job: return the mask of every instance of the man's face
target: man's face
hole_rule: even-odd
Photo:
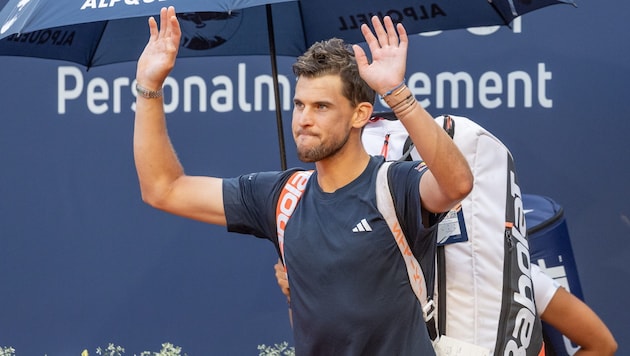
[[[295,91],[292,129],[299,159],[304,162],[316,162],[332,156],[340,151],[348,140],[352,128],[351,121],[354,110],[349,100],[342,95],[342,85],[340,77],[335,75],[327,75],[314,78],[300,77],[297,83]]]

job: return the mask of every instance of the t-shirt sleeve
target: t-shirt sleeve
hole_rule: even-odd
[[[273,172],[253,173],[223,180],[223,199],[228,231],[252,235],[262,238],[266,238],[275,242],[277,240],[275,224],[275,206],[280,192],[285,182],[293,171]]]
[[[534,290],[534,297],[538,316],[542,315],[553,297],[560,286],[555,280],[543,272],[537,264],[531,264],[531,273]]]
[[[436,228],[444,214],[432,214],[428,213],[424,215],[430,219],[427,222],[423,221],[423,214],[420,196],[420,190],[419,186],[422,175],[426,172],[427,168],[422,162],[398,162],[392,165],[388,173],[388,179],[390,182],[390,188],[394,200],[399,221],[404,222],[403,229],[406,236],[410,237],[414,235],[413,231],[426,233]]]
[[[419,187],[421,177],[426,171],[426,166],[419,162],[405,161],[392,164],[388,173],[388,178],[397,216],[410,247],[414,255],[420,264],[430,285],[431,285],[434,277],[434,258],[436,250],[437,227],[441,217],[430,214],[423,214]],[[423,224],[423,215],[429,218],[427,224]]]

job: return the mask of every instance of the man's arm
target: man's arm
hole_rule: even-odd
[[[435,122],[433,118],[415,99],[411,92],[404,84],[408,43],[408,38],[402,23],[394,27],[391,18],[385,17],[382,25],[376,16],[372,20],[374,34],[365,23],[361,28],[372,55],[372,63],[368,63],[367,56],[360,46],[353,46],[361,76],[378,94],[382,96],[407,130],[420,155],[431,170],[423,175],[420,185],[421,196],[423,207],[431,212],[442,212],[447,211],[468,195],[473,186],[473,176],[465,159],[450,137]]]
[[[134,157],[143,200],[154,207],[178,215],[210,223],[222,225],[226,225],[222,194],[222,179],[207,177],[194,177],[185,175],[184,171],[171,144],[167,131],[162,97],[146,97],[139,94],[137,98],[134,134]],[[181,32],[174,7],[161,9],[160,18],[161,27],[159,31],[155,19],[149,18],[150,39],[138,61],[136,77],[138,85],[148,91],[156,91],[161,88],[166,78],[174,66],[180,42]]]
[[[277,263],[274,266],[275,276],[282,293],[287,297],[288,311],[289,320],[292,328],[293,327],[292,312],[290,301],[290,290],[287,273],[285,268],[281,259],[278,259]]]
[[[592,309],[578,298],[561,287],[556,292],[544,311],[541,316],[542,320],[551,325],[576,344],[580,346],[580,350],[574,355],[579,356],[595,355],[599,356],[614,355],[617,349],[617,344],[612,334],[603,322]]]
[[[286,270],[280,258],[274,266],[275,277],[280,288],[282,293],[287,297],[287,300],[290,304],[290,290]]]

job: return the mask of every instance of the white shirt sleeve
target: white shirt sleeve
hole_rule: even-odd
[[[541,270],[538,265],[532,263],[531,273],[534,290],[534,297],[538,316],[541,316],[547,307],[560,285],[554,279],[550,277]]]

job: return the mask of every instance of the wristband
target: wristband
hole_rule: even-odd
[[[388,91],[381,96],[382,99],[384,99],[388,96],[392,94],[396,91],[400,89],[404,86],[405,86],[405,82],[404,79],[401,83],[391,90]]]
[[[141,97],[149,99],[153,99],[162,97],[163,93],[163,91],[161,87],[159,90],[153,91],[146,88],[137,83],[136,84],[136,91]]]

